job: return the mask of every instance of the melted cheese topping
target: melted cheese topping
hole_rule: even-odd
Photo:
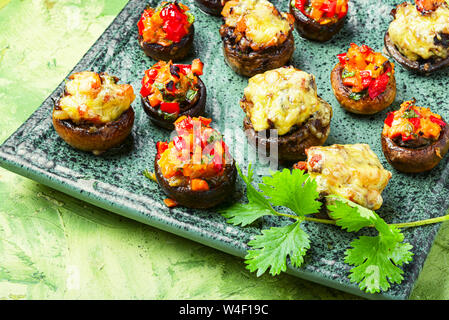
[[[434,41],[435,37],[441,41],[441,33],[449,34],[449,8],[445,6],[441,6],[436,10],[428,14],[424,15],[416,9],[415,5],[408,3],[397,7],[395,18],[390,25],[388,31],[391,39],[401,53],[411,60],[417,61],[419,58],[428,59],[435,56],[443,58],[447,58],[449,54],[449,49],[435,44]]]
[[[278,135],[287,134],[294,125],[300,125],[304,122],[315,112],[319,109],[320,103],[317,94],[315,80],[314,76],[303,71],[298,70],[293,67],[283,67],[255,75],[249,79],[248,85],[244,90],[244,95],[250,107],[245,110],[256,132],[274,128],[278,130]]]
[[[70,76],[65,89],[66,94],[59,102],[59,108],[62,110],[56,110],[54,114],[55,118],[62,120],[70,119],[76,123],[85,120],[95,122],[104,123],[116,120],[122,113],[128,110],[135,97],[132,86],[125,84],[116,84],[116,78],[105,73],[101,74],[89,71],[85,71],[74,74]]]
[[[376,210],[381,207],[383,201],[381,194],[392,176],[391,172],[384,169],[375,153],[370,148],[368,144],[355,144],[353,145],[335,145],[324,147],[312,147],[307,150],[308,159],[307,168],[310,176],[316,180],[319,192],[323,192],[329,194],[339,195],[358,204],[373,210]]]
[[[228,2],[226,8],[224,8],[223,13],[225,17],[225,22],[228,26],[240,29],[244,29],[246,38],[250,41],[260,44],[275,45],[278,39],[288,34],[292,28],[292,26],[287,18],[289,14],[283,13],[281,15],[275,14],[276,10],[274,6],[266,0],[235,0]]]

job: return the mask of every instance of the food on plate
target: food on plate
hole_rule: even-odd
[[[292,15],[288,13],[280,13],[275,6],[266,0],[234,0],[226,2],[222,14],[224,22],[220,28],[220,33],[222,40],[225,59],[228,64],[236,73],[249,77],[262,72],[284,66],[289,61],[293,54],[295,48],[293,35],[294,23],[294,19]]]
[[[349,144],[345,145],[335,144],[337,145],[311,147],[306,150],[307,157],[307,161],[298,162],[293,168],[307,171],[312,179],[316,181],[317,185],[317,189],[323,197],[329,195],[337,195],[354,202],[362,206],[372,210],[376,210],[380,208],[383,202],[381,194],[387,185],[392,176],[391,172],[384,169],[377,156],[367,144]]]
[[[167,196],[171,199],[171,206],[177,204],[192,208],[207,208],[212,207],[224,201],[234,191],[236,176],[236,167],[221,134],[210,126],[211,120],[203,117],[197,117],[182,116],[176,120],[175,127],[177,135],[169,142],[157,142],[157,154],[155,160],[155,175],[158,183]]]
[[[376,52],[366,45],[359,46],[352,42],[347,52],[338,55],[339,62],[334,68],[331,73],[331,80],[332,88],[336,98],[343,108],[350,112],[360,114],[373,114],[383,110],[389,106],[394,102],[396,95],[396,82],[394,74],[394,64],[380,53]]]
[[[398,5],[390,14],[395,18],[390,24],[384,38],[385,47],[389,54],[399,63],[407,69],[422,74],[429,74],[435,71],[443,68],[449,66],[449,5],[447,1],[443,0],[416,0],[416,4],[405,2]]]
[[[142,14],[141,18],[138,23],[138,39],[139,43],[146,55],[156,60],[170,60],[177,61],[183,59],[188,55],[193,42],[194,34],[194,16],[189,12],[189,8],[185,5],[176,1],[164,1],[155,8],[147,7]]]
[[[217,16],[221,16],[221,12],[227,0],[195,0],[195,2],[202,11],[211,15]]]
[[[409,172],[411,173],[429,171],[437,165],[449,150],[449,127],[443,118],[439,115],[434,113],[428,108],[416,106],[416,101],[412,100],[402,103],[400,109],[396,111],[388,113],[381,136],[382,148],[385,156],[388,161],[393,167],[402,172]]]
[[[333,36],[339,32],[344,25],[348,11],[348,0],[290,0],[290,13],[294,16],[296,29],[301,36],[308,39],[323,42],[330,40]]]
[[[194,59],[191,65],[185,64],[174,64],[171,62],[159,61],[149,69],[145,71],[145,75],[142,80],[142,85],[140,93],[143,108],[154,124],[167,129],[173,129],[175,120],[179,117],[185,115],[194,116],[198,116],[203,114],[205,110],[206,98],[206,87],[199,77],[203,72],[203,63],[198,59]]]
[[[95,154],[99,154],[122,143],[129,135],[132,129],[134,121],[134,112],[131,105],[135,98],[132,86],[128,84],[118,84],[118,78],[104,73],[97,73],[89,71],[83,71],[71,74],[66,83],[64,92],[61,98],[55,103],[52,114],[53,126],[62,139],[75,148],[85,151],[90,151]]]
[[[277,150],[277,156],[279,160],[295,161],[305,158],[305,149],[314,146],[324,144],[329,134],[332,115],[332,107],[318,95],[314,76],[290,66],[267,71],[249,78],[248,85],[244,90],[244,95],[240,103],[241,107],[246,113],[243,125],[249,142],[259,149],[268,152],[269,156],[276,157],[275,150]]]

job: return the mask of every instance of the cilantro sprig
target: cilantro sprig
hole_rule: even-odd
[[[377,236],[361,236],[350,243],[350,248],[345,251],[344,262],[352,266],[349,276],[350,281],[358,284],[360,289],[371,294],[389,290],[392,283],[401,283],[403,279],[402,266],[412,261],[412,246],[404,241],[404,237],[400,228],[429,224],[449,220],[449,215],[433,219],[397,224],[388,224],[375,212],[334,194],[327,197],[326,208],[330,219],[320,219],[308,216],[319,212],[322,205],[316,183],[308,174],[300,170],[285,170],[273,172],[268,176],[263,178],[257,189],[253,185],[254,171],[249,164],[247,176],[237,167],[239,175],[246,185],[247,203],[237,203],[225,209],[221,212],[229,224],[246,226],[265,216],[278,216],[286,219],[282,227],[272,227],[261,232],[248,242],[249,249],[245,258],[246,268],[260,276],[268,270],[272,276],[286,271],[288,260],[293,267],[300,267],[304,262],[304,258],[312,244],[309,236],[302,226],[305,221],[321,222],[335,225],[348,232],[357,232],[364,228],[375,228]]]

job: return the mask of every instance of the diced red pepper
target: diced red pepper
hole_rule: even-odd
[[[364,45],[361,46],[359,50],[361,53],[368,54],[374,51],[373,50],[373,49],[368,46],[364,44]]]
[[[162,102],[160,105],[160,110],[164,112],[172,114],[174,113],[178,113],[180,112],[180,108],[179,103],[175,102]]]
[[[300,11],[304,13],[305,11],[305,7],[307,0],[296,0],[295,3],[295,7]]]
[[[178,133],[183,130],[191,130],[193,129],[192,118],[189,116],[185,117],[181,120],[180,118],[179,120],[175,122],[175,127]]]
[[[156,143],[156,146],[158,158],[159,158],[162,153],[166,150],[168,149],[168,143],[166,142],[162,142],[160,141]]]
[[[167,39],[175,42],[179,42],[187,33],[186,26],[188,22],[187,16],[181,11],[178,5],[173,3],[166,6],[161,10],[160,15],[164,23],[162,27],[163,31],[167,34]]]
[[[191,68],[191,65],[183,64],[176,64],[176,66],[180,69],[180,73],[184,74],[185,75],[190,72]]]
[[[413,135],[407,135],[409,136],[402,135],[401,138],[402,136],[402,141],[408,141],[413,140]]]
[[[371,99],[374,99],[385,91],[389,82],[390,78],[391,77],[387,74],[391,71],[390,70],[389,68],[385,73],[381,75],[373,81],[371,83],[368,89],[368,92]]]
[[[177,136],[173,138],[173,142],[175,147],[178,151],[182,151],[186,147],[186,143],[184,139],[180,136]]]
[[[387,117],[384,122],[387,126],[391,127],[394,120],[394,112],[389,112],[387,115]]]
[[[143,84],[141,88],[140,93],[143,97],[146,97],[151,94],[151,89],[145,84]]]
[[[347,61],[347,54],[345,53],[341,53],[343,54],[338,54],[337,56],[341,65],[344,66],[346,65]]]
[[[408,119],[411,124],[412,122],[412,126],[413,125],[415,130],[418,130],[420,127],[420,119],[418,118],[410,118]]]
[[[446,123],[442,120],[435,117],[431,115],[430,117],[430,121],[439,125],[442,127],[446,126]]]
[[[371,73],[372,72],[368,71],[363,70],[365,71],[360,71],[361,81],[362,79],[362,85],[364,89],[368,88],[372,81]]]
[[[321,9],[321,10],[325,12],[327,17],[331,18],[335,16],[336,12],[337,2],[337,0],[332,0],[327,3],[324,3]]]
[[[208,127],[212,120],[213,119],[207,118],[200,116],[199,119],[201,122],[203,126]]]

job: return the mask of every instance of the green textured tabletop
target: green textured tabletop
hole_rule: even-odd
[[[89,205],[81,201],[0,168],[0,299],[304,299],[360,299],[354,296],[284,274],[276,277],[267,274],[259,277],[245,269],[243,260]],[[0,144],[18,128],[65,77],[126,4],[125,0],[93,0],[87,1],[71,0],[38,0],[34,1],[0,0],[0,132]],[[410,299],[449,299],[449,224],[445,223],[441,228]]]

